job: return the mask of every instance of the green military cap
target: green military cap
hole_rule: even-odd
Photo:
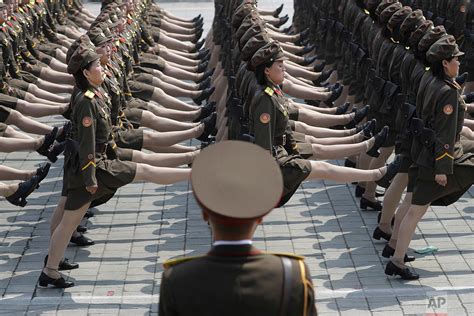
[[[432,45],[441,38],[447,34],[446,30],[445,30],[444,26],[440,25],[433,28],[426,32],[424,36],[419,41],[417,49],[421,53],[427,52]]]
[[[427,61],[431,64],[435,62],[453,58],[454,57],[458,57],[464,55],[464,53],[460,51],[455,39],[453,35],[445,35],[437,41],[431,46],[426,54]]]
[[[92,44],[88,36],[89,35],[84,34],[74,41],[68,49],[66,56],[66,63],[69,63],[70,60],[72,55],[80,45],[87,45],[91,46]]]
[[[412,32],[408,40],[409,46],[417,48],[418,44],[423,36],[432,28],[433,28],[434,23],[430,20],[425,20],[416,30]]]
[[[426,19],[423,14],[422,10],[418,9],[410,13],[405,19],[402,23],[400,27],[400,33],[401,41],[405,42],[408,41],[409,37],[413,31],[415,31]]]
[[[275,160],[268,152],[260,147],[251,143],[238,141],[224,141],[205,148],[194,160],[191,173],[191,183],[195,198],[203,207],[218,218],[227,219],[243,220],[260,218],[277,206],[282,195],[283,189],[283,181],[281,171]]]
[[[245,17],[241,24],[236,31],[235,34],[236,39],[239,40],[246,31],[251,28],[257,25],[264,26],[264,22],[260,16],[257,11],[253,10]]]
[[[378,19],[380,24],[384,24],[388,23],[389,20],[395,13],[396,12],[402,8],[402,4],[399,2],[397,2],[393,4],[384,9],[380,14]]]
[[[399,3],[398,0],[385,0],[381,1],[376,1],[379,2],[375,9],[375,14],[378,18],[382,12],[383,11],[388,7],[396,3]]]
[[[247,42],[241,51],[241,57],[243,61],[249,61],[257,50],[258,50],[269,42],[271,41],[271,39],[266,31],[265,31],[256,35],[249,40]]]
[[[264,46],[259,49],[252,57],[251,62],[251,66],[254,69],[261,65],[278,60],[283,60],[287,59],[284,54],[283,50],[280,45],[277,41],[271,41]]]
[[[113,40],[113,38],[112,36],[108,37],[105,35],[102,29],[103,28],[97,27],[95,28],[90,30],[88,35],[92,43],[97,47],[102,45]]]
[[[408,6],[404,6],[393,14],[390,18],[387,23],[387,27],[392,31],[399,30],[399,28],[405,19],[412,13],[412,9]]]
[[[246,31],[239,40],[239,47],[242,48],[243,48],[248,41],[256,35],[263,32],[266,32],[265,28],[262,24],[258,23],[253,26]]]
[[[71,57],[67,66],[67,72],[71,74],[75,74],[83,68],[88,65],[92,62],[96,60],[100,59],[100,57],[91,46],[85,45],[80,45],[74,52]]]
[[[244,3],[236,9],[232,18],[232,26],[236,29],[239,27],[246,16],[252,12],[250,11],[256,11],[256,7],[254,5],[250,4],[246,4]]]

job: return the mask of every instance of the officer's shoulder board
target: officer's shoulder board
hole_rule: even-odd
[[[91,90],[87,90],[84,94],[86,97],[92,100],[93,99],[95,95]]]
[[[268,87],[266,87],[264,91],[264,92],[270,96],[273,96],[274,92],[274,90],[272,88]]]
[[[172,259],[166,260],[163,264],[164,268],[166,269],[177,265],[183,263],[188,262],[195,259],[203,257],[201,256],[190,256],[188,257],[183,257]]]
[[[265,252],[265,253],[278,256],[281,257],[287,257],[291,259],[302,260],[306,259],[304,258],[306,257],[290,253],[286,253],[272,252]]]

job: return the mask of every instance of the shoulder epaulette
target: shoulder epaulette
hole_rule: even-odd
[[[268,87],[266,87],[264,91],[266,93],[270,96],[273,96],[274,92],[274,90],[272,88]]]
[[[87,90],[84,94],[87,98],[92,99],[93,99],[95,95],[91,90]]]
[[[290,258],[298,260],[304,260],[305,258],[306,257],[290,253],[286,253],[270,252],[265,252],[265,253],[274,255],[279,256],[281,256]]]
[[[189,257],[184,257],[172,259],[166,260],[163,264],[164,268],[166,269],[177,265],[182,263],[190,261],[197,258],[201,258],[203,256],[191,256]]]

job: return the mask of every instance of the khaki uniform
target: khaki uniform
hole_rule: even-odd
[[[163,316],[187,315],[226,316],[301,315],[316,316],[313,288],[308,269],[301,257],[293,255],[276,255],[263,253],[249,245],[231,246],[214,246],[206,256],[165,262],[165,268],[161,285],[160,296],[159,314]],[[282,258],[289,259],[291,273],[285,274],[283,270]],[[284,275],[288,275],[285,282]],[[284,291],[286,295],[282,300]]]

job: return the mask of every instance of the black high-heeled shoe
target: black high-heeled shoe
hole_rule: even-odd
[[[58,268],[59,271],[67,270],[71,270],[79,268],[79,264],[77,263],[73,263],[69,262],[67,258],[65,258],[60,261]],[[44,266],[46,266],[48,259],[48,254],[44,259]]]
[[[376,119],[373,119],[363,124],[356,127],[356,133],[361,133],[359,132],[363,131],[365,139],[369,139],[374,136],[376,124]]]
[[[52,285],[57,288],[67,288],[75,286],[74,282],[69,281],[65,281],[65,279],[61,276],[60,278],[56,279],[50,277],[42,271],[38,281],[40,287],[47,287],[50,285]]]
[[[38,178],[39,182],[40,182],[45,179],[49,172],[51,165],[51,163],[46,163],[41,166],[37,168],[36,172],[36,176],[38,176]]]
[[[360,199],[365,192],[365,188],[361,186],[357,185],[355,191],[355,196]],[[386,192],[380,191],[376,191],[375,193],[375,197],[383,197],[385,193]]]
[[[382,238],[386,240],[387,241],[389,241],[391,237],[391,234],[386,233],[383,231],[378,227],[377,226],[373,233],[373,238],[377,240],[380,240]]]
[[[379,133],[374,136],[375,140],[374,145],[365,153],[369,156],[374,157],[376,158],[380,156],[380,152],[379,149],[383,146],[386,141],[388,136],[389,128],[388,126],[385,126]]]
[[[88,228],[87,227],[82,225],[78,225],[76,229],[76,231],[80,233],[84,233],[87,232]]]
[[[327,80],[331,75],[333,71],[333,69],[327,69],[329,70],[322,71],[321,75],[318,78],[318,79],[313,80],[313,84],[317,85],[318,86],[323,82]],[[339,94],[336,98],[332,99],[327,100],[326,102],[331,102],[335,100],[339,97]],[[341,87],[337,87],[333,89],[332,92],[337,91],[339,91],[339,88]],[[340,89],[341,91],[342,94],[342,89]],[[330,97],[332,98],[332,96]]]
[[[397,275],[401,277],[402,279],[407,280],[417,280],[419,279],[419,275],[415,272],[410,270],[408,267],[402,268],[399,267],[392,262],[390,261],[387,265],[385,269],[385,274],[392,276]]]
[[[382,252],[382,256],[385,258],[389,258],[393,256],[395,252],[395,249],[393,248],[388,244],[386,244]],[[414,256],[410,256],[406,254],[405,254],[404,258],[404,262],[410,262],[415,261],[416,258]]]
[[[37,149],[37,151],[40,155],[47,156],[50,150],[50,148],[53,144],[56,139],[58,131],[58,127],[54,127],[50,133],[45,135],[45,138],[42,145]]]
[[[214,133],[214,132],[217,120],[217,116],[216,111],[209,116],[201,121],[205,126],[205,128],[203,132],[200,136],[196,138],[200,141],[207,141],[210,134]]]
[[[281,4],[273,13],[273,17],[277,18],[282,11],[283,9],[284,4]]]
[[[381,220],[382,212],[379,212],[378,216],[377,217],[377,224],[379,224]],[[392,217],[391,222],[391,227],[393,227],[395,223],[395,217]]]
[[[372,211],[379,211],[379,213],[382,209],[382,204],[380,201],[376,201],[374,202],[367,199],[363,197],[361,197],[360,204],[360,208],[364,210],[368,210],[369,209]]]
[[[402,159],[398,156],[397,156],[392,163],[388,164],[387,166],[387,170],[384,176],[380,179],[374,182],[378,185],[382,187],[387,188],[390,186],[391,182],[398,172],[399,168],[400,168]]]
[[[347,112],[351,105],[351,103],[349,102],[345,102],[345,103],[337,107],[336,110],[335,115],[339,115],[344,114]]]
[[[193,99],[193,102],[199,105],[205,100],[206,100],[214,93],[215,89],[215,87],[214,87],[203,90],[202,92],[197,98]]]
[[[361,109],[353,109],[353,113],[354,111],[355,113],[353,120],[347,124],[345,126],[346,129],[351,129],[356,127],[358,123],[362,121],[367,115],[371,106],[367,105]]]
[[[94,245],[95,243],[94,241],[88,238],[83,235],[81,235],[77,237],[72,236],[70,240],[70,242],[76,244],[76,245],[81,247]]]
[[[27,202],[26,198],[36,189],[39,188],[39,176],[36,175],[26,181],[19,183],[18,189],[11,195],[7,197],[6,198],[7,201],[14,205],[22,207],[26,206]]]

